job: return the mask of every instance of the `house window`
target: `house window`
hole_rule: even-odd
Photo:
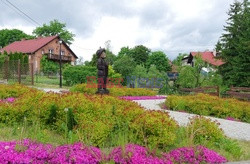
[[[41,53],[44,54],[44,50],[42,50]]]
[[[65,55],[65,51],[61,51],[61,55]]]
[[[49,49],[49,54],[53,54],[53,49]]]

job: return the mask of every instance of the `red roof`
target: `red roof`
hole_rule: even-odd
[[[44,46],[51,41],[58,37],[59,36],[51,36],[47,37],[41,37],[34,39],[30,40],[26,40],[16,41],[8,45],[2,49],[0,50],[3,51],[7,51],[7,53],[14,52],[30,53],[34,53],[35,52]]]
[[[201,56],[203,60],[204,61],[208,63],[216,66],[219,66],[225,63],[223,61],[219,59],[215,59],[212,51],[206,51],[204,52],[193,52],[189,53],[193,56],[196,56],[198,53],[202,55]]]

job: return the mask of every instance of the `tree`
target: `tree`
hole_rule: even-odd
[[[202,60],[201,56],[202,55],[198,54],[194,57],[194,67],[189,66],[185,66],[181,67],[178,79],[176,81],[179,86],[185,88],[193,88],[201,86],[201,85],[205,79],[203,75],[202,74],[202,68],[207,68],[208,66],[208,64]]]
[[[177,57],[174,59],[172,63],[175,65],[180,67],[181,65],[182,67],[182,59],[186,56],[187,56],[189,55],[185,53],[181,54],[183,53],[179,53]]]
[[[48,75],[51,73],[56,73],[59,69],[59,64],[54,62],[47,59],[47,56],[43,56],[41,60],[41,71],[42,69],[43,73],[49,74]]]
[[[130,75],[131,75],[131,74],[136,66],[136,64],[133,59],[128,56],[125,56],[115,61],[114,64],[113,69],[118,73],[122,74],[122,76],[124,80],[124,83],[127,79],[126,77]]]
[[[151,65],[155,65],[158,71],[163,72],[170,71],[171,69],[171,65],[170,67],[169,61],[165,54],[161,51],[155,51],[157,52],[152,52],[149,56],[146,64],[147,68],[150,68]]]
[[[20,41],[22,39],[31,39],[35,37],[32,36],[27,34],[20,30],[16,29],[4,29],[0,30],[0,46],[3,47],[4,47],[16,41]]]
[[[117,58],[118,59],[123,57],[127,55],[130,57],[132,56],[131,53],[131,49],[128,47],[122,47],[118,53]]]
[[[33,34],[38,37],[39,36],[52,36],[59,35],[62,40],[63,38],[63,41],[70,45],[74,40],[75,34],[74,34],[66,29],[66,23],[61,23],[57,20],[53,20],[52,22],[51,20],[49,25],[43,24],[43,26],[41,27],[37,27],[34,31],[33,29]]]
[[[224,29],[225,33],[222,34],[220,42],[221,44],[221,54],[220,58],[226,63],[219,67],[219,71],[223,78],[224,83],[228,85],[240,86],[244,86],[249,87],[250,85],[250,27],[250,6],[248,0],[244,0],[243,3],[237,2],[237,1],[230,5],[230,9],[228,13],[229,17],[226,23],[227,24]]]
[[[148,61],[149,53],[152,51],[146,47],[142,45],[137,45],[139,46],[135,46],[132,50],[131,48],[131,56],[134,60],[136,63],[137,64],[141,64],[146,65],[147,59]]]

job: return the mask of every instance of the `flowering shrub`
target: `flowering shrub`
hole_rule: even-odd
[[[61,163],[59,164],[78,163],[99,163],[102,159],[102,155],[101,151],[97,148],[93,147],[87,147],[79,143],[76,143],[72,145],[67,145],[59,146],[55,148],[51,145],[38,143],[26,139],[26,140],[21,141],[21,143],[15,141],[9,142],[0,142],[0,163],[21,163],[25,164],[34,163],[42,163],[40,164],[47,163],[56,164]]]
[[[161,156],[158,156],[154,153],[150,152],[147,148],[137,145],[132,144],[128,144],[123,148],[119,146],[114,148],[107,156],[99,149],[95,147],[89,147],[84,145],[80,143],[76,143],[71,145],[65,145],[54,147],[49,144],[43,144],[39,143],[26,139],[19,142],[15,141],[7,142],[0,142],[0,163],[20,163],[25,164],[34,163],[41,164],[45,163],[56,164],[67,164],[71,163],[80,164],[84,163],[95,164],[102,162],[112,162],[123,164],[136,164],[140,163],[149,164],[153,163],[156,164],[188,163],[224,163],[228,161],[225,158],[212,150],[202,146],[192,147],[188,147],[178,148],[173,150],[168,153],[161,153]]]
[[[25,93],[31,92],[31,91],[33,92],[37,89],[33,89],[23,85],[15,84],[12,85],[0,84],[0,99],[5,99],[11,97],[15,97],[13,98],[19,97],[19,96],[24,94]]]
[[[148,145],[155,148],[156,146],[163,148],[174,143],[176,136],[175,132],[178,126],[176,122],[172,119],[171,119],[167,113],[165,113],[158,111],[146,111],[141,115],[133,122],[131,127],[135,134],[137,134],[138,139],[142,145]]]
[[[120,147],[114,148],[112,152],[109,154],[108,158],[109,160],[113,160],[114,162],[123,164],[130,163],[130,164],[139,163],[152,164],[150,163],[161,164],[183,163],[192,163],[196,164],[203,163],[223,163],[227,162],[226,158],[220,155],[214,151],[202,146],[192,147],[188,147],[178,148],[173,150],[168,153],[162,153],[162,157],[158,157],[154,154],[149,151],[144,147],[138,145],[128,144],[124,148]]]
[[[214,121],[211,121],[211,119],[199,116],[195,116],[190,119],[190,123],[187,126],[187,130],[188,136],[193,138],[194,143],[198,143],[199,144],[204,143],[204,141],[209,141],[213,143],[220,140],[220,139],[225,138],[224,132],[218,127],[219,123]]]
[[[108,88],[111,96],[154,96],[158,93],[156,92],[148,89],[140,88],[135,88],[117,87],[111,87],[113,88]],[[76,92],[84,93],[92,95],[97,91],[97,88],[88,87],[87,84],[80,84],[73,86],[69,91]]]
[[[184,110],[188,112],[202,115],[215,116],[221,118],[228,118],[228,117],[250,123],[250,103],[248,102],[240,101],[236,99],[228,98],[221,98],[205,94],[198,94],[196,95],[189,95],[185,96],[169,95],[167,98],[165,103],[167,107],[173,110]]]
[[[180,148],[173,150],[168,154],[165,154],[164,156],[171,159],[174,163],[192,163],[196,164],[203,163],[223,163],[227,162],[226,158],[211,150],[203,146],[198,146],[196,147],[186,147]]]

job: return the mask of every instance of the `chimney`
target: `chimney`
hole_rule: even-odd
[[[216,50],[214,48],[213,53],[214,57],[216,57]]]
[[[27,39],[23,38],[22,37],[21,41],[25,41]]]

